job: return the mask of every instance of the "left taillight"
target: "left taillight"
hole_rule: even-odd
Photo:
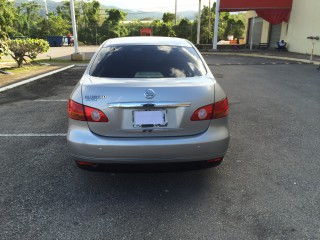
[[[70,99],[69,98],[68,107],[68,116],[73,119],[76,120],[82,121],[86,121],[83,105],[73,101]]]
[[[216,119],[220,118],[225,117],[228,115],[228,107],[229,109],[228,103],[228,99],[226,98],[213,104],[211,104],[198,108],[193,114],[190,120],[193,121],[200,121],[205,120]]]
[[[83,105],[74,101],[70,99],[69,98],[68,107],[68,116],[73,119],[75,120],[93,122],[108,122],[108,118],[107,117],[101,110]]]

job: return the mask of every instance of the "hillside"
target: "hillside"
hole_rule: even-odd
[[[127,20],[138,20],[146,18],[150,18],[154,20],[158,19],[162,19],[163,13],[165,12],[152,12],[134,11],[126,9],[120,9],[123,11],[127,13]],[[183,12],[178,12],[178,18],[186,18],[190,20],[192,20],[196,19],[196,17],[197,13],[194,11],[181,11]]]
[[[154,12],[134,11],[127,9],[120,9],[121,10],[127,13],[127,20],[138,20],[147,18],[150,19],[154,20],[158,19],[162,19],[163,13],[165,12],[160,12],[156,11]],[[178,18],[188,18],[186,19],[192,20],[196,19],[197,12],[195,11],[180,11],[182,12],[178,12]],[[47,4],[48,12],[55,12],[57,7],[60,5],[60,2],[53,1],[51,0],[47,0]],[[45,15],[45,5],[44,0],[34,0],[29,2],[34,2],[38,3],[41,7],[41,11],[40,13],[41,15]],[[26,0],[16,0],[15,2],[15,6],[19,6],[22,3],[28,2]],[[101,9],[114,8],[119,9],[118,7],[101,5]]]

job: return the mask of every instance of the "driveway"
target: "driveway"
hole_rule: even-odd
[[[63,46],[61,47],[50,47],[50,48],[48,52],[43,54],[39,54],[37,57],[37,59],[50,59],[67,60],[71,60],[71,54],[75,53],[75,48],[72,46]],[[91,59],[93,55],[98,48],[100,46],[79,46],[78,51],[85,54],[86,58],[87,59]]]
[[[314,65],[280,62],[268,63],[264,60],[244,57],[209,55],[206,58],[215,76],[226,92],[230,101],[230,127],[232,136],[228,152],[222,165],[212,169],[174,172],[117,173],[85,171],[78,169],[68,155],[66,144],[67,118],[67,98],[84,71],[84,66],[77,66],[0,94],[0,154],[1,158],[0,179],[0,211],[1,215],[0,230],[3,239],[229,239],[320,239],[320,177],[319,157],[320,133],[319,123],[320,109],[320,90],[319,73]]]

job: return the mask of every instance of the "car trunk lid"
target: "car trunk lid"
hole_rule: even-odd
[[[109,120],[108,122],[88,122],[89,129],[96,134],[111,137],[169,137],[195,135],[204,132],[209,126],[210,120],[200,121],[190,121],[191,116],[198,108],[209,104],[214,103],[214,79],[206,76],[201,77],[181,78],[117,79],[91,77],[86,81],[84,81],[82,86],[83,104],[90,107],[96,108],[104,112]]]

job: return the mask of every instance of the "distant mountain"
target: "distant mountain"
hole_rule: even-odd
[[[45,4],[44,0],[34,0],[30,1],[22,0],[15,0],[15,6],[18,6],[22,4],[20,3],[33,2],[34,2],[40,5],[41,7],[40,14],[44,16],[45,14]],[[58,2],[50,0],[46,0],[47,4],[48,12],[55,12],[57,7],[62,4],[59,2]]]
[[[126,19],[129,21],[133,20],[150,19],[154,20],[158,19],[162,19],[164,12],[150,12],[138,11],[134,11],[127,9],[119,9],[127,13]],[[197,12],[195,11],[182,11],[177,13],[179,19],[180,18],[186,18],[190,20],[195,20],[196,18]]]
[[[162,19],[163,13],[165,12],[159,12],[157,11],[153,12],[135,11],[127,9],[121,9],[113,6],[109,6],[101,5],[102,10],[103,9],[110,8],[108,9],[113,8],[121,10],[127,13],[126,17],[128,21],[146,19],[156,20],[157,19]],[[34,2],[38,3],[41,7],[41,9],[40,14],[44,16],[45,14],[45,5],[44,0],[28,0],[30,1],[22,0],[16,0],[15,2],[15,6],[19,6],[22,3],[30,2]],[[180,11],[182,12],[178,12],[178,17],[179,19],[184,18],[186,18],[190,20],[195,20],[196,18],[197,12],[195,11]],[[47,4],[48,12],[55,12],[57,8],[62,3],[50,0],[46,0]]]
[[[178,10],[178,16],[181,18],[187,18],[189,20],[196,20],[197,18],[198,13],[197,11],[193,11],[189,10],[190,11],[183,11],[179,12]]]

